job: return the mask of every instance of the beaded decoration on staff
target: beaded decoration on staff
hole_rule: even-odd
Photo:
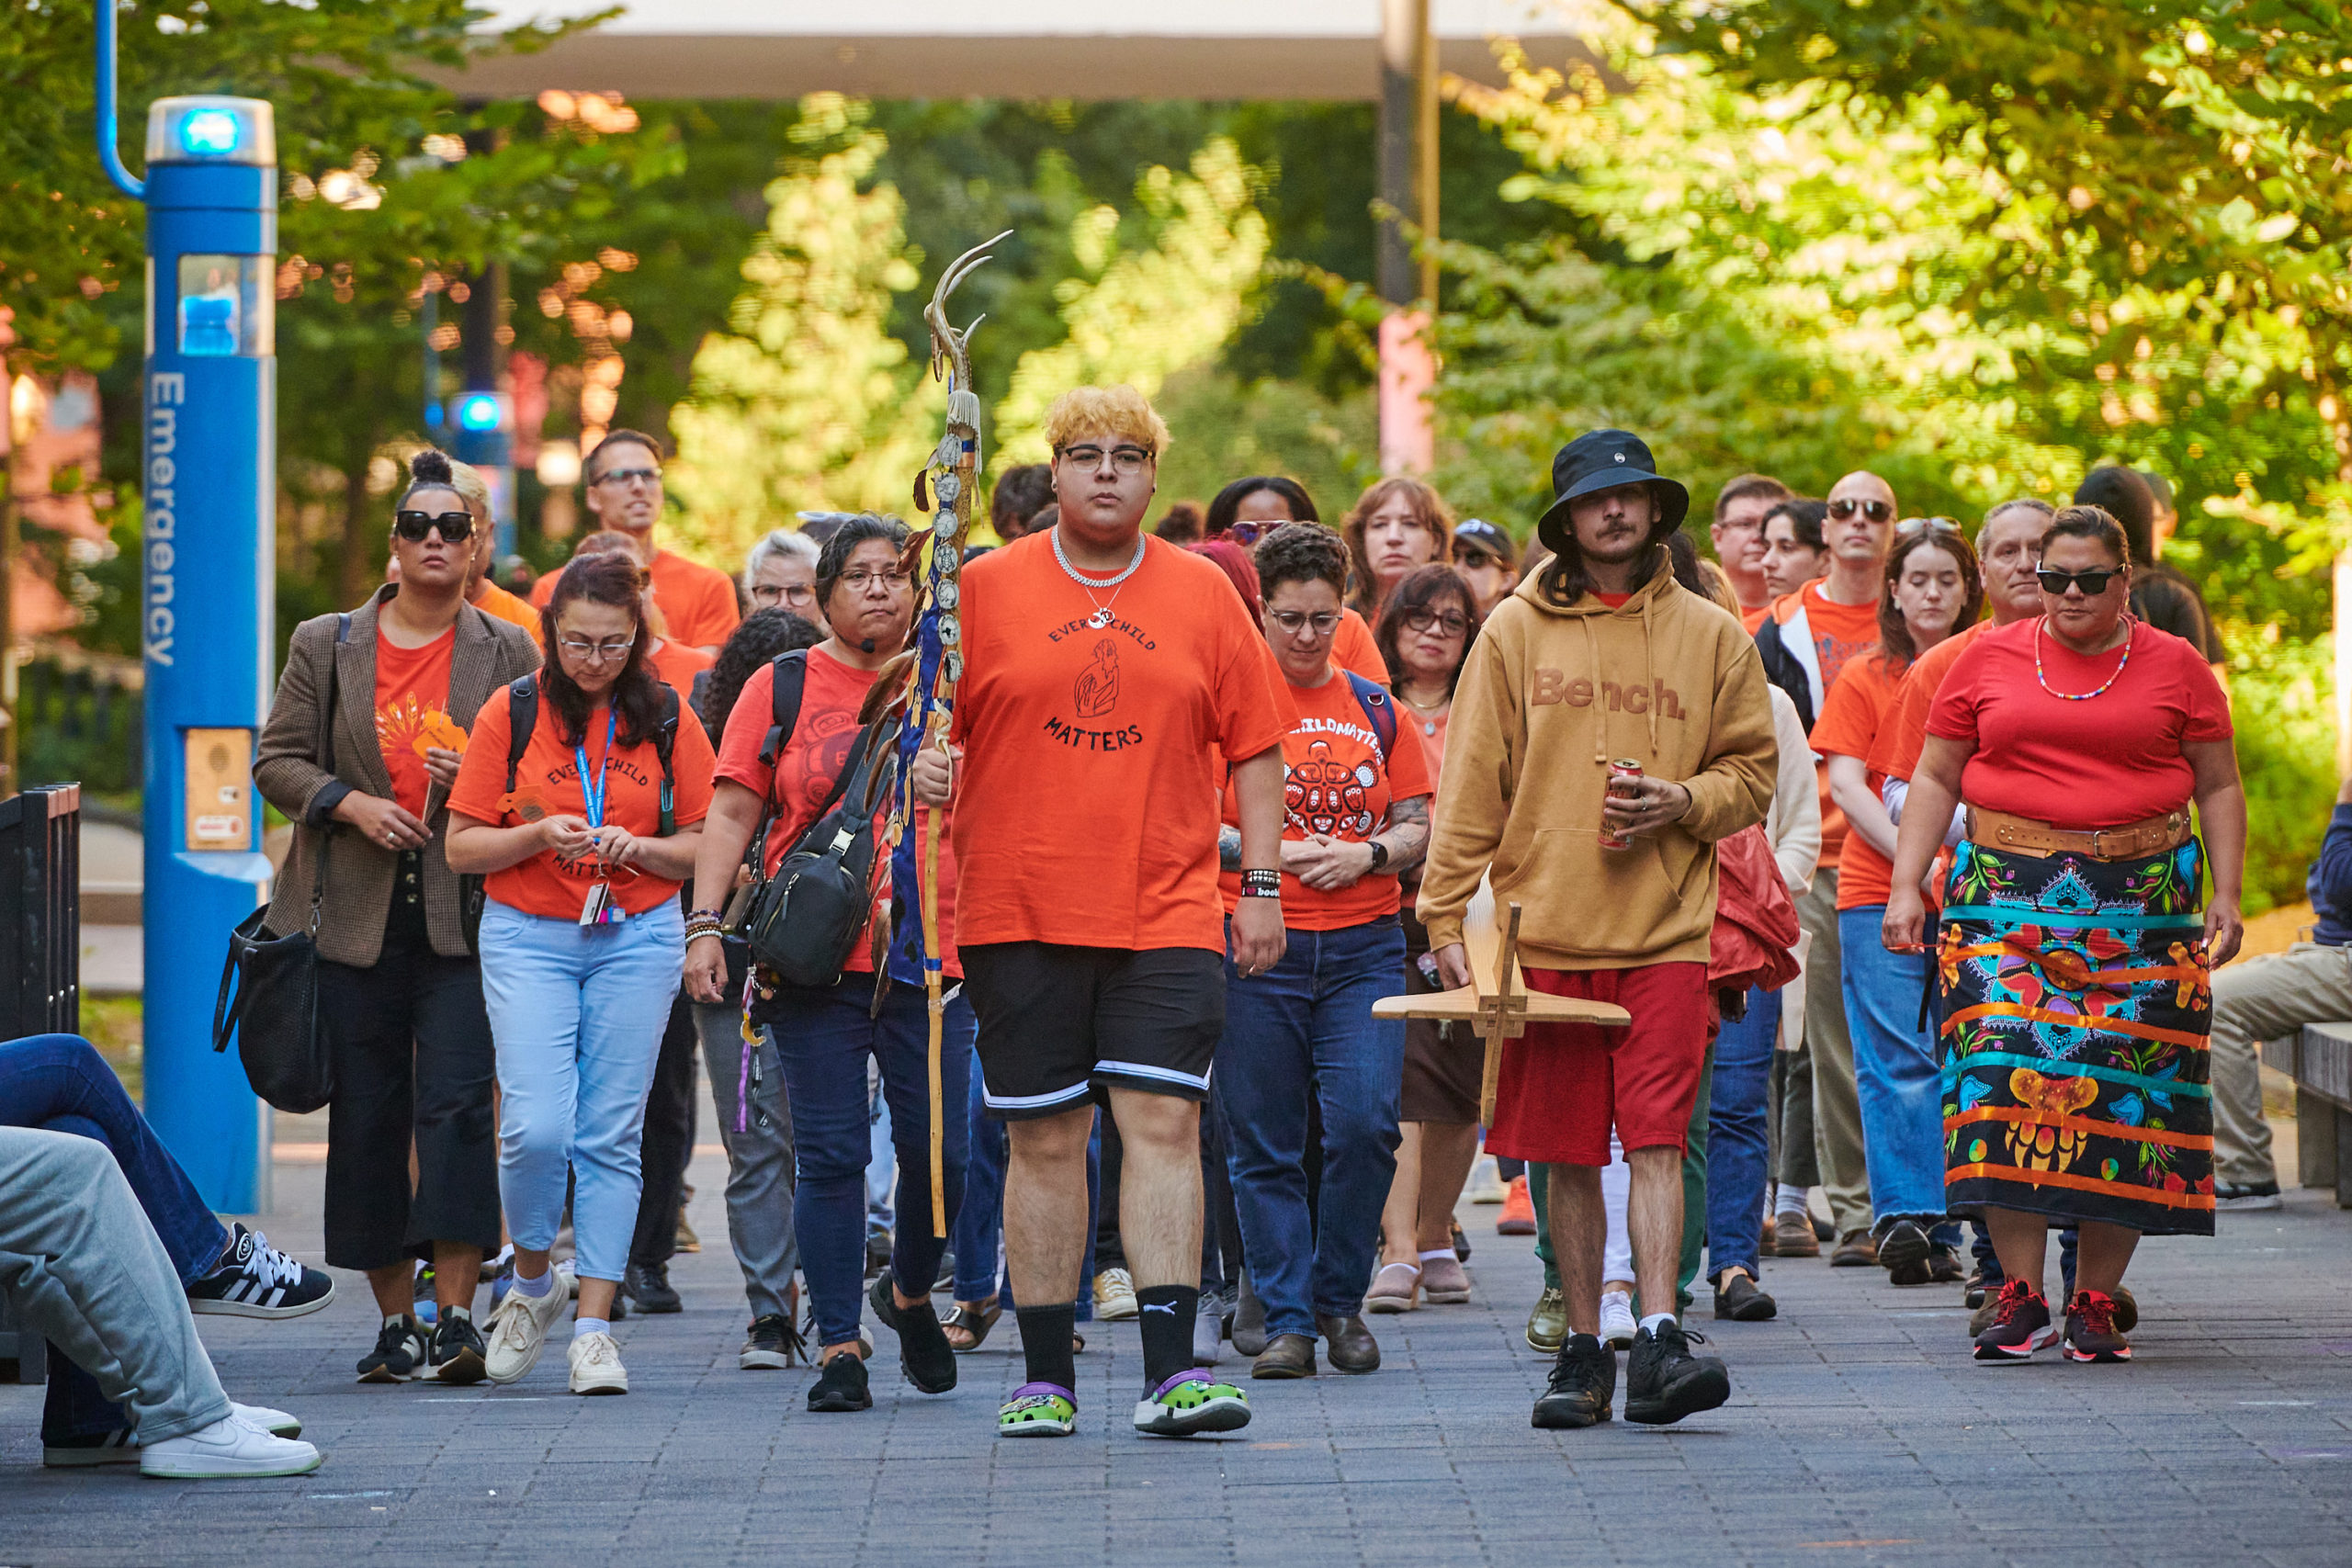
[[[933,513],[931,522],[910,536],[899,566],[918,586],[910,646],[878,672],[860,717],[866,723],[895,714],[900,718],[887,830],[895,863],[912,806],[909,779],[914,757],[927,745],[944,750],[963,665],[958,615],[959,581],[980,468],[980,399],[972,388],[968,341],[982,317],[959,331],[949,322],[946,304],[955,288],[989,256],[1010,230],[960,255],[944,273],[923,314],[932,336],[931,369],[948,388],[944,434],[912,488],[916,512]],[[927,992],[932,1217],[934,1235],[945,1238],[950,1219],[944,1206],[942,1062],[944,998],[939,915],[938,861],[943,813],[925,807],[920,865],[920,964]],[[876,1005],[888,979],[886,925],[876,923]]]

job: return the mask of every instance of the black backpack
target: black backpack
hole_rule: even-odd
[[[775,814],[773,793],[748,849],[754,877],[740,924],[752,958],[791,986],[821,989],[836,985],[871,914],[875,869],[877,767],[888,753],[888,739],[897,726],[886,717],[864,728],[814,821],[769,877],[759,874]],[[791,650],[772,660],[772,724],[760,753],[763,765],[775,768],[797,725],[806,676],[806,650]]]

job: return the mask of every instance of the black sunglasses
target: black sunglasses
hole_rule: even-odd
[[[1894,508],[1889,502],[1877,500],[1863,500],[1849,497],[1830,501],[1827,505],[1827,515],[1839,520],[1850,518],[1858,509],[1872,523],[1885,522],[1893,513]]]
[[[412,542],[422,542],[436,525],[445,543],[462,542],[469,536],[473,528],[473,519],[469,512],[458,511],[435,514],[415,510],[400,510],[394,513],[394,526],[400,536]]]
[[[2071,585],[2079,586],[2086,595],[2095,597],[2106,592],[2111,580],[2120,574],[2120,570],[2108,569],[2071,572],[2045,568],[2036,568],[2036,575],[2042,592],[2052,595],[2064,595]]]

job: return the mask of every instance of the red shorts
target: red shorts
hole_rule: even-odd
[[[1706,966],[1700,962],[1677,962],[1616,969],[1566,971],[1529,968],[1523,974],[1531,991],[1623,1006],[1633,1017],[1629,1028],[1575,1023],[1531,1023],[1522,1038],[1507,1041],[1499,1073],[1496,1122],[1485,1141],[1488,1151],[1529,1161],[1600,1167],[1610,1163],[1611,1122],[1625,1150],[1665,1145],[1683,1150],[1709,1034]]]

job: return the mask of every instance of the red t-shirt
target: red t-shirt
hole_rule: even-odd
[[[452,812],[501,828],[550,815],[586,815],[575,749],[560,743],[560,722],[543,692],[531,740],[519,764],[512,800],[505,793],[505,769],[510,739],[510,689],[501,686],[482,705],[449,804]],[[656,748],[650,739],[632,747],[616,744],[606,757],[608,707],[599,704],[590,714],[583,739],[591,780],[602,773],[605,794],[604,819],[647,839],[659,833],[662,772]],[[590,886],[605,878],[591,857],[564,866],[550,848],[486,878],[487,896],[529,915],[577,919]],[[713,751],[701,726],[687,716],[678,728],[673,753],[674,823],[682,829],[703,821],[712,798]],[[675,897],[681,882],[626,869],[609,876],[614,901],[630,914],[640,914]]]
[[[1111,596],[1081,588],[1057,563],[1049,533],[1027,536],[969,564],[962,579],[961,632],[967,669],[955,712],[955,739],[965,748],[953,832],[961,887],[956,938],[960,944],[1023,941],[1127,950],[1181,947],[1226,950],[1216,852],[1223,759],[1250,759],[1279,744],[1295,720],[1273,655],[1221,570],[1209,560],[1148,536],[1143,563]],[[1106,625],[1090,626],[1100,603],[1110,612]]]
[[[1630,601],[1632,595],[1631,592],[1612,593],[1597,590],[1589,590],[1593,597],[1605,605],[1612,609],[1622,607]]]
[[[1828,600],[1822,592],[1820,579],[1801,589],[1801,600],[1807,615],[1826,693],[1834,688],[1849,660],[1875,648],[1880,639],[1876,601],[1860,605],[1847,605]]]
[[[663,549],[657,551],[650,565],[651,591],[668,628],[667,637],[697,649],[721,647],[741,619],[732,580],[724,573]],[[530,603],[543,608],[551,601],[560,570],[546,573],[535,583]]]
[[[691,698],[695,675],[715,664],[715,657],[671,637],[660,639],[659,645],[649,659],[658,678],[672,686],[684,703]]]
[[[1360,844],[1377,834],[1393,801],[1426,798],[1433,793],[1420,745],[1400,731],[1385,763],[1376,737],[1350,682],[1336,670],[1318,688],[1284,684],[1297,714],[1297,725],[1282,741],[1285,762],[1284,840],[1299,842],[1317,834]],[[1282,880],[1284,925],[1308,931],[1335,931],[1396,915],[1400,903],[1399,881],[1394,872],[1368,874],[1348,888],[1328,892],[1310,889],[1287,872]],[[1239,900],[1239,874],[1220,873],[1220,889],[1228,913]],[[1223,821],[1238,827],[1238,809],[1228,786],[1224,795]],[[1402,719],[1408,712],[1391,700]]]
[[[1364,617],[1353,608],[1343,608],[1340,624],[1335,633],[1330,657],[1335,665],[1352,671],[1385,688],[1392,678],[1379,651],[1374,635]]]
[[[723,731],[718,755],[717,777],[739,784],[778,807],[764,850],[765,871],[771,875],[814,821],[846,765],[859,732],[858,711],[877,673],[848,667],[819,648],[808,650],[800,707],[793,733],[773,767],[762,763],[759,753],[774,720],[774,665],[762,665],[745,683]],[[940,946],[945,974],[962,976],[954,940],[956,863],[952,850],[943,843],[939,863]],[[877,867],[876,903],[869,919],[889,919],[888,845],[876,833]],[[860,939],[844,968],[871,973],[871,941]],[[928,813],[918,809],[912,816],[919,858],[926,842]]]
[[[2124,826],[2177,809],[2190,799],[2195,781],[2183,744],[2230,739],[2233,734],[2226,698],[2201,653],[2188,641],[2139,622],[2132,628],[2128,664],[2117,677],[2122,649],[2084,658],[2067,649],[2035,618],[1985,632],[1974,639],[1942,682],[1929,716],[1928,734],[1968,742],[1973,749],[1962,778],[1963,800],[1973,806],[2082,830]],[[2096,698],[2071,701],[2056,694],[2097,692],[2112,675],[2115,682]],[[2037,646],[2047,689],[2035,674]]]
[[[1867,760],[1896,694],[1902,672],[1890,671],[1883,660],[1874,654],[1848,660],[1838,685],[1830,692],[1810,738],[1816,752]],[[1892,862],[1849,825],[1841,851],[1836,907],[1842,910],[1884,905],[1889,900]],[[1867,774],[1869,788],[1877,793],[1885,775],[1873,770]]]
[[[1992,628],[1993,622],[1981,621],[1947,638],[1921,656],[1901,678],[1894,701],[1883,715],[1867,762],[1880,778],[1891,777],[1910,783],[1926,742],[1928,718],[1941,682],[1965,649],[1981,633]]]
[[[414,817],[424,817],[430,781],[424,766],[424,749],[431,744],[464,750],[467,737],[446,714],[455,632],[454,626],[424,646],[412,649],[396,645],[378,628],[374,707],[378,742],[391,784],[393,800]]]

